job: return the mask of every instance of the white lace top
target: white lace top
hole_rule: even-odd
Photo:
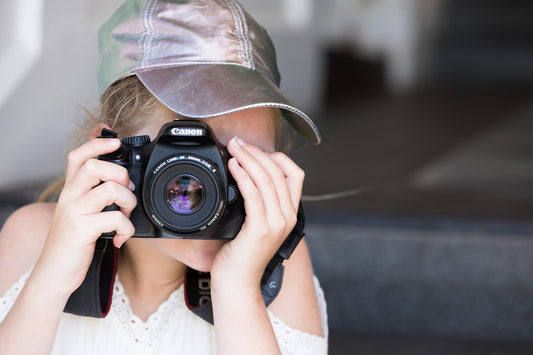
[[[128,299],[117,276],[110,311],[106,318],[101,319],[76,316],[63,312],[52,354],[111,354],[115,355],[154,354],[216,354],[213,326],[192,313],[186,306],[182,287],[173,292],[166,301],[162,303],[156,312],[145,322],[132,313]],[[319,337],[293,329],[272,313],[268,311],[277,339],[283,354],[327,354],[327,344],[328,330],[325,298],[318,281],[315,276],[315,287],[319,304],[324,337]],[[0,324],[8,313],[29,277],[31,270],[21,277],[0,299]]]

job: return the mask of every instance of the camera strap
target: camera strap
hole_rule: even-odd
[[[94,255],[85,278],[79,288],[72,293],[66,304],[64,311],[76,315],[99,318],[103,318],[108,314],[111,304],[114,282],[117,270],[117,250],[110,239],[99,238],[96,243]],[[267,266],[261,280],[261,293],[266,306],[270,305],[281,289],[284,270],[283,261],[289,258],[304,235],[305,218],[303,208],[300,202],[296,225]],[[214,324],[211,300],[210,274],[201,272],[188,268],[185,277],[184,286],[185,300],[188,307],[191,311],[209,323]]]
[[[66,304],[64,311],[72,314],[91,317],[102,318],[106,316],[110,309],[114,282],[117,269],[117,250],[112,243],[112,239],[99,238],[96,243],[92,260],[85,278],[81,285],[72,293]]]

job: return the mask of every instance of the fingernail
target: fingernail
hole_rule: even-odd
[[[235,143],[236,143],[240,146],[243,147],[247,144],[244,140],[237,136],[236,135],[233,139]]]
[[[116,248],[119,249],[122,247],[125,242],[124,240],[122,243],[121,243],[117,245],[116,241],[114,239],[114,243],[113,243]]]
[[[135,185],[130,179],[128,186],[128,187],[130,191],[134,191],[135,189]]]

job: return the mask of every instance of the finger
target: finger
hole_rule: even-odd
[[[66,182],[67,182],[74,176],[87,160],[96,158],[100,155],[110,153],[116,150],[121,144],[119,139],[109,138],[104,139],[93,139],[87,143],[70,152],[67,159]]]
[[[87,215],[99,213],[106,207],[112,205],[113,203],[119,206],[124,214],[129,217],[137,204],[137,200],[134,194],[127,188],[113,181],[109,181],[96,187],[89,191],[76,201],[76,205],[75,208],[80,208],[80,213]]]
[[[275,163],[276,161],[278,167],[283,171],[287,183],[294,208],[297,210],[301,199],[302,190],[305,177],[305,172],[291,159],[285,154],[280,152],[268,153],[268,155]]]
[[[116,248],[121,248],[121,247],[126,241],[130,239],[133,234],[133,232],[131,235],[127,234],[122,234],[116,233],[114,237],[113,238],[113,243]]]
[[[262,201],[269,220],[273,218],[279,218],[282,212],[278,192],[274,183],[268,171],[258,162],[256,158],[245,149],[242,145],[237,142],[237,138],[230,141],[229,148],[230,152],[245,171],[259,192],[261,200]]]
[[[228,167],[237,184],[244,201],[247,217],[256,218],[266,213],[263,205],[261,202],[261,196],[256,186],[248,174],[239,164],[235,158],[231,158],[228,163]]]
[[[88,225],[93,235],[97,237],[104,233],[116,232],[115,239],[116,237],[118,246],[114,242],[115,246],[120,247],[125,240],[129,239],[135,233],[135,229],[131,221],[124,214],[119,211],[109,211],[87,216]]]
[[[284,171],[280,167],[275,161],[270,158],[270,156],[254,145],[245,143],[242,139],[235,138],[230,141],[230,146],[233,146],[231,150],[236,154],[238,160],[243,156],[238,148],[241,147],[259,164],[268,175],[273,185],[279,201],[279,205],[283,211],[284,215],[289,216],[295,214],[296,209],[292,201],[291,190],[289,189]]]
[[[269,255],[279,248],[284,239],[288,234],[288,223],[281,212],[281,208],[274,208],[275,213],[269,213],[256,186],[246,171],[239,164],[235,158],[231,158],[228,163],[228,166],[237,183],[244,200],[246,214],[246,218],[240,233],[244,232],[249,236],[253,236],[253,238],[245,237],[247,238],[238,237],[233,241],[233,245],[238,245],[246,250],[257,250],[257,243],[260,243],[262,252],[267,253],[263,255]]]
[[[130,181],[127,169],[122,166],[109,162],[96,159],[90,159],[83,164],[74,177],[73,176],[66,185],[64,193],[65,197],[63,198],[76,198],[103,182],[114,181],[129,189],[133,189],[133,183]]]

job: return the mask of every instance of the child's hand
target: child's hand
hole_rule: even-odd
[[[297,220],[297,214],[304,178],[304,171],[283,153],[265,153],[260,149],[237,138],[228,141],[228,150],[233,157],[228,164],[230,172],[237,182],[240,191],[244,199],[246,214],[245,222],[236,238],[224,245],[217,255],[211,271],[213,287],[228,287],[258,292],[261,278],[268,263],[294,227]]]
[[[65,185],[60,195],[46,243],[40,258],[35,267],[35,271],[46,270],[54,275],[55,285],[69,295],[79,286],[84,279],[92,258],[96,240],[102,233],[116,231],[114,242],[115,246],[120,247],[134,232],[133,224],[128,218],[137,203],[135,195],[131,191],[133,187],[125,168],[115,164],[96,159],[99,155],[106,154],[116,150],[120,145],[120,141],[116,139],[94,139],[71,152],[68,157]],[[105,207],[114,203],[121,207],[120,211],[101,212]]]

